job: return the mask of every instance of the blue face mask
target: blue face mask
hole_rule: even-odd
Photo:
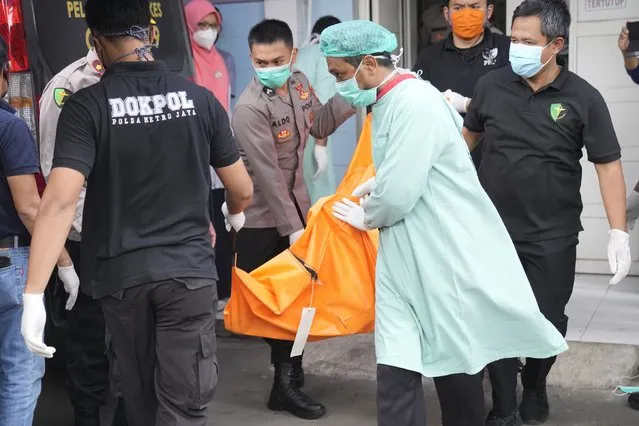
[[[519,43],[511,43],[509,57],[512,69],[518,75],[525,78],[531,78],[540,72],[550,61],[552,57],[545,63],[541,63],[541,57],[544,49],[550,45],[554,40],[544,46],[532,46]]]
[[[272,89],[277,89],[283,87],[291,76],[292,73],[290,68],[291,62],[285,65],[275,67],[263,68],[258,68],[254,67],[257,76],[259,81],[265,86]],[[292,56],[291,59],[292,62]]]
[[[376,102],[377,96],[377,89],[393,77],[397,73],[397,69],[390,74],[376,87],[369,89],[362,89],[360,88],[356,79],[356,75],[361,67],[363,62],[361,62],[352,78],[342,82],[337,82],[336,86],[339,94],[346,102],[355,107],[366,107]]]

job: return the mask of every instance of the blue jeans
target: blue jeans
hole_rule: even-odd
[[[21,325],[23,294],[26,282],[29,249],[25,247],[12,249],[0,249],[0,257],[7,256],[11,259],[11,266],[0,269],[0,426],[31,426],[37,401],[41,390],[41,380],[44,374],[45,366],[44,358],[31,353],[27,348],[20,331]]]

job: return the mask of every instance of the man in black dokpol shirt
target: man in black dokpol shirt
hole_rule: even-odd
[[[109,353],[120,369],[119,379],[129,425],[205,425],[207,410],[217,383],[215,320],[217,298],[214,254],[209,229],[208,203],[211,165],[226,187],[228,212],[238,219],[251,200],[253,188],[232,134],[226,111],[209,91],[171,72],[163,62],[152,60],[148,38],[148,24],[151,20],[148,0],[87,0],[85,11],[97,54],[106,71],[100,82],[75,93],[66,101],[59,120],[53,166],[33,234],[31,263],[25,293],[42,293],[67,236],[81,188],[87,182],[82,245],[82,273],[91,283],[93,297],[101,300],[110,338]],[[22,331],[27,343],[44,347],[41,332],[45,326],[44,305],[24,310]]]

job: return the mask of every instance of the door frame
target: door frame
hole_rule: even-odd
[[[399,37],[398,46],[403,48],[403,54],[398,65],[405,68],[411,68],[419,53],[416,51],[418,44],[418,16],[417,0],[397,0],[400,8],[400,27],[401,31]],[[368,20],[375,22],[379,22],[379,18],[376,11],[379,10],[377,6],[380,2],[389,0],[353,0],[353,15],[355,19]],[[365,110],[361,110],[357,115],[357,130],[360,134],[366,115]]]

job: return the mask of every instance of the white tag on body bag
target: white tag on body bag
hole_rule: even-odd
[[[309,336],[314,317],[316,312],[316,308],[312,307],[306,307],[308,308],[303,308],[300,323],[297,331],[292,350],[290,356],[295,357],[302,355]]]

